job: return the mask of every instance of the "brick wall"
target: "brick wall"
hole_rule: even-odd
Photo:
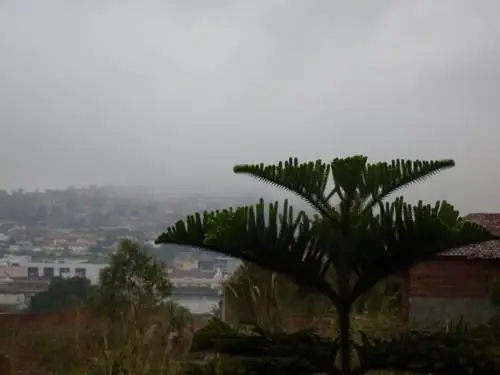
[[[409,291],[410,297],[441,298],[466,298],[489,299],[491,294],[492,281],[495,274],[500,275],[500,263],[483,260],[449,259],[445,259],[441,260],[437,260],[415,266],[410,272],[410,276]]]
[[[3,328],[7,328],[17,330],[21,329],[34,330],[50,327],[72,327],[76,325],[86,325],[96,323],[99,318],[91,311],[87,309],[79,310],[65,310],[45,312],[6,313],[0,315],[0,334]],[[195,330],[201,329],[207,324],[209,317],[203,316],[195,319],[194,326]]]
[[[47,327],[70,326],[77,324],[86,324],[96,319],[89,310],[63,310],[61,311],[42,312],[34,313],[10,313],[0,314],[0,329],[4,327],[14,329],[20,328],[27,329],[35,329]]]
[[[486,323],[493,312],[490,301],[494,279],[500,276],[500,262],[496,260],[469,260],[462,258],[442,258],[416,266],[409,273],[408,286],[408,321],[411,326],[418,327],[442,326],[450,321],[455,321],[461,318],[477,323]]]

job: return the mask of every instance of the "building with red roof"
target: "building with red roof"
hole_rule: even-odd
[[[491,241],[480,244],[453,249],[442,254],[430,261],[416,266],[405,275],[403,283],[402,296],[405,316],[410,326],[418,328],[428,328],[445,325],[453,321],[463,319],[472,323],[486,323],[495,311],[492,301],[493,296],[500,284],[500,241]],[[495,234],[500,234],[500,214],[494,213],[474,213],[465,218],[485,227]]]

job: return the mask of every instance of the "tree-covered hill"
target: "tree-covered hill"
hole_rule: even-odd
[[[166,219],[166,213],[158,202],[139,196],[120,194],[120,188],[91,186],[83,188],[70,188],[59,190],[53,190],[26,192],[20,189],[13,191],[0,190],[0,219],[13,221],[24,224],[42,224],[57,227],[93,227],[119,225],[131,222],[148,220],[152,221]]]
[[[160,229],[185,215],[193,210],[206,209],[210,210],[218,208],[227,204],[227,200],[216,197],[195,196],[171,197],[153,192],[147,188],[133,187],[93,186],[79,188],[71,187],[59,190],[51,189],[43,191],[25,191],[21,189],[10,191],[0,190],[0,223],[6,221],[24,225],[40,225],[61,228],[95,228],[149,225],[156,225]],[[242,204],[249,203],[248,198],[238,196],[229,199],[230,203]]]

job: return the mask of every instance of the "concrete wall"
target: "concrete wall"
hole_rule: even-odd
[[[494,311],[489,300],[484,300],[468,298],[420,298],[416,297],[409,300],[410,309],[409,310],[409,319],[408,324],[410,328],[419,329],[429,329],[445,327],[448,322],[457,322],[462,318],[466,321],[471,323],[480,324],[487,323],[492,316]]]
[[[23,304],[26,302],[26,296],[23,294],[4,293],[0,293],[0,304],[5,305],[10,305],[14,306],[18,305]]]
[[[494,281],[500,276],[500,263],[496,260],[475,260],[460,258],[443,257],[439,259],[416,266],[409,273],[408,286],[407,314],[409,326],[415,328],[444,327],[448,321],[457,321],[462,318],[466,321],[473,323],[486,323],[494,312],[491,302]]]

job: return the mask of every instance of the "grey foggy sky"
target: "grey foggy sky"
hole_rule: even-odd
[[[311,160],[363,152],[372,159],[411,158],[455,158],[458,167],[412,189],[409,194],[427,199],[447,199],[468,211],[500,211],[500,167],[498,161],[500,101],[500,2],[496,0],[342,1],[216,0],[210,1],[0,0],[0,186],[38,188],[97,183],[169,183],[178,188],[227,188],[252,185],[248,178],[232,176],[231,168],[234,163],[282,160],[292,155]]]

